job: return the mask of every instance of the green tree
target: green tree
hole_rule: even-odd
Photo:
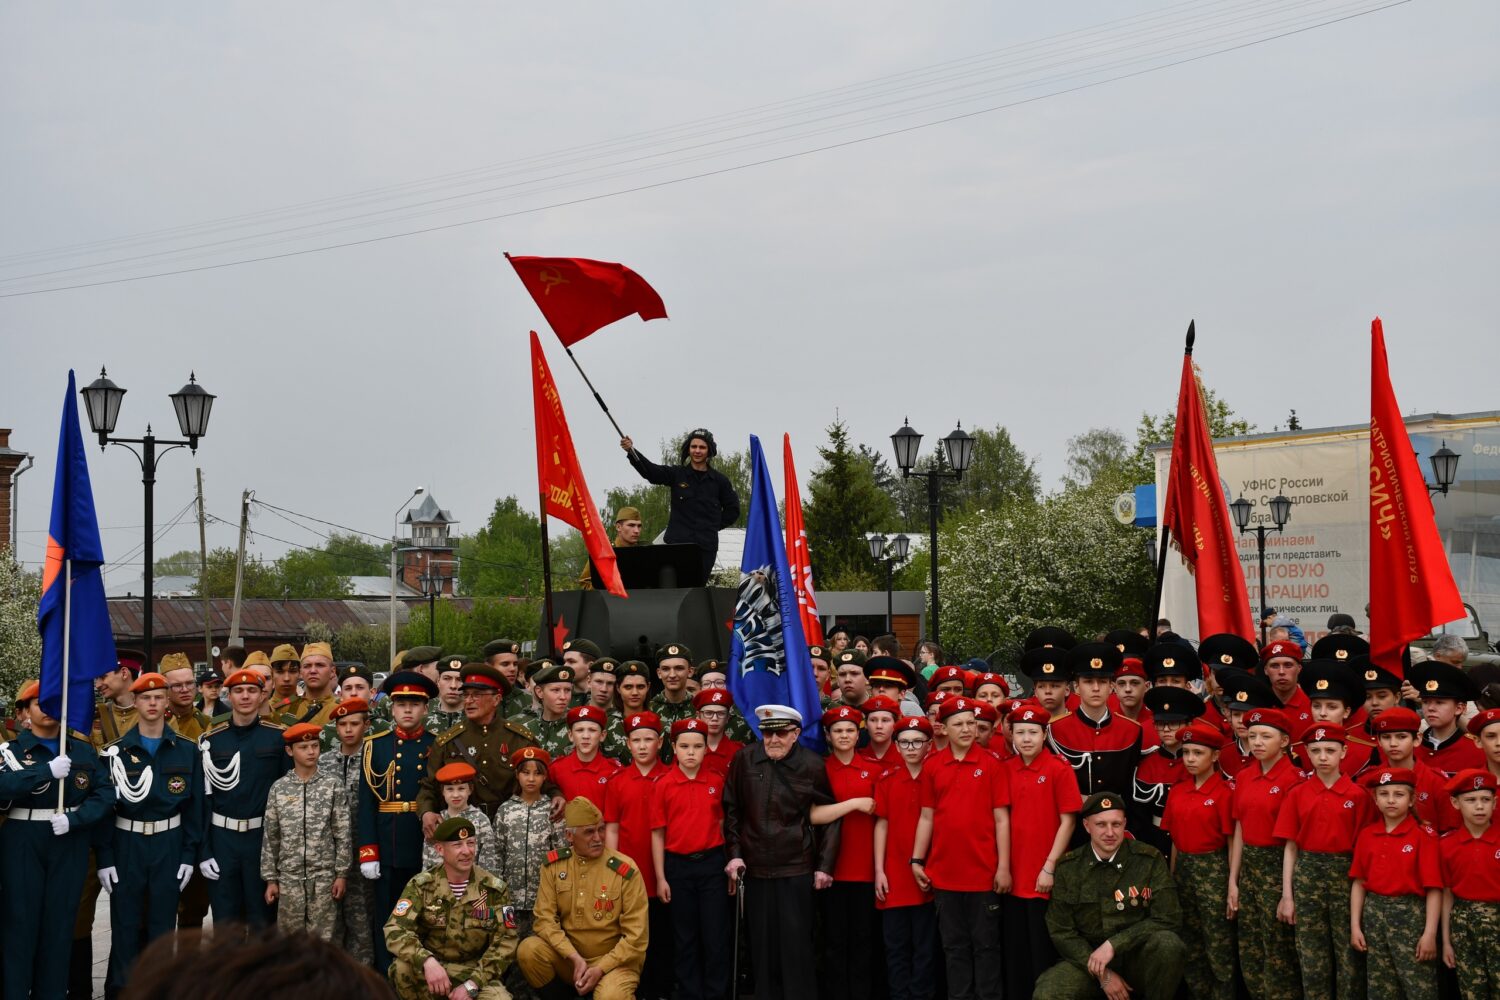
[[[1035,460],[1030,458],[1015,445],[1007,429],[998,425],[992,429],[976,428],[972,433],[975,443],[970,466],[961,479],[951,483],[949,500],[957,510],[970,511],[999,508],[1015,502],[1035,503],[1040,493],[1040,480],[1035,468]]]
[[[895,513],[890,497],[877,487],[872,461],[851,445],[846,424],[837,419],[828,427],[829,443],[819,449],[821,463],[809,479],[808,498],[804,505],[804,522],[817,586],[829,590],[874,588],[878,573],[870,556],[866,534],[892,525]]]
[[[154,573],[156,577],[171,576],[190,576],[196,579],[200,571],[200,556],[197,550],[181,550],[165,557],[156,560],[154,564]]]
[[[539,633],[541,618],[541,601],[528,599],[476,598],[470,611],[450,601],[438,599],[435,609],[435,641],[444,651],[471,658],[477,658],[484,644],[494,638],[509,638],[521,642],[535,639]],[[429,637],[428,606],[413,605],[408,622],[398,634],[398,647],[404,648],[427,643]]]
[[[348,625],[333,632],[331,642],[336,659],[362,662],[372,670],[387,669],[389,662],[389,629],[387,625]]]
[[[41,658],[41,641],[37,626],[37,614],[40,597],[40,578],[38,574],[28,573],[17,563],[7,547],[0,547],[0,696],[7,707],[12,706],[14,697],[24,682],[37,677]]]
[[[479,597],[505,597],[539,594],[542,587],[542,569],[538,517],[522,508],[516,497],[508,496],[497,501],[485,526],[475,533],[459,540],[460,582],[465,593]]]
[[[208,553],[206,574],[199,577],[195,590],[196,597],[233,598],[235,586],[236,550],[227,548],[215,548]],[[275,564],[266,564],[259,556],[247,555],[243,575],[243,598],[283,598],[283,582]]]
[[[352,591],[349,575],[338,571],[333,560],[322,550],[294,550],[286,553],[275,562],[274,571],[280,591],[278,595],[286,599],[322,599],[347,597]]]
[[[1131,449],[1123,434],[1112,428],[1092,428],[1069,439],[1067,443],[1067,472],[1063,480],[1070,486],[1087,487],[1098,477],[1118,470],[1130,459]]]
[[[1175,410],[1156,416],[1143,412],[1136,428],[1137,438],[1135,447],[1125,465],[1128,474],[1125,478],[1132,484],[1155,482],[1155,459],[1150,447],[1162,443],[1170,446],[1175,433]],[[1255,428],[1253,424],[1237,416],[1227,402],[1216,395],[1212,389],[1204,387],[1203,393],[1210,434],[1213,439],[1240,436],[1253,432]]]
[[[389,542],[374,544],[357,534],[333,532],[322,547],[309,551],[318,552],[333,572],[346,576],[386,575],[389,571],[391,546]]]

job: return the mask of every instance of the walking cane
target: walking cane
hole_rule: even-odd
[[[731,988],[730,996],[732,1000],[739,996],[739,989],[738,970],[740,955],[740,931],[744,908],[744,879],[743,870],[735,874],[735,895],[736,899],[735,908],[734,937]]]

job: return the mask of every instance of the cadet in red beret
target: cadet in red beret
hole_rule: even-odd
[[[1356,840],[1349,875],[1354,881],[1351,893],[1351,923],[1354,948],[1367,954],[1367,981],[1404,997],[1436,997],[1436,965],[1443,882],[1438,837],[1434,828],[1419,823],[1411,811],[1418,776],[1409,768],[1376,767],[1367,772],[1361,783],[1372,789],[1381,820],[1364,827]]]
[[[934,672],[929,680],[929,689],[952,694],[961,695],[966,693],[967,676],[965,671],[959,666],[941,666]]]
[[[1193,997],[1232,997],[1235,990],[1235,925],[1228,905],[1229,849],[1235,827],[1232,811],[1232,788],[1218,765],[1219,754],[1230,742],[1216,726],[1200,719],[1179,727],[1176,735],[1185,778],[1169,787],[1160,828],[1171,837],[1173,873],[1178,883],[1184,919],[1178,932],[1187,947],[1185,980]],[[1161,688],[1176,693],[1191,693],[1179,688]]]
[[[556,783],[563,798],[568,801],[580,796],[587,798],[598,807],[602,807],[605,783],[620,767],[618,762],[602,754],[601,749],[607,716],[604,710],[592,705],[583,705],[570,708],[566,714],[567,735],[573,749],[555,760],[549,776]]]
[[[1467,724],[1467,731],[1473,736],[1486,758],[1486,767],[1492,775],[1500,776],[1500,708],[1489,708],[1476,713]]]
[[[897,721],[903,714],[900,703],[883,694],[873,696],[860,706],[864,719],[864,727],[868,742],[856,751],[865,760],[879,773],[899,763],[899,757],[893,747],[894,729]]]
[[[1447,790],[1462,818],[1462,827],[1440,838],[1440,859],[1445,890],[1442,914],[1445,965],[1457,969],[1463,997],[1500,997],[1500,948],[1496,947],[1496,928],[1500,926],[1500,827],[1495,826],[1494,811],[1500,780],[1488,770],[1470,769],[1461,772],[1448,782]]]
[[[477,843],[475,863],[488,872],[497,873],[499,868],[499,853],[493,828],[481,809],[471,803],[471,797],[477,774],[475,768],[465,762],[455,761],[439,767],[433,776],[440,787],[446,808],[439,815],[439,824],[451,818],[465,818],[475,826]],[[424,866],[429,869],[441,862],[442,856],[430,841],[424,847]]]
[[[1413,811],[1419,822],[1433,826],[1441,833],[1454,829],[1459,825],[1459,817],[1445,791],[1446,777],[1417,758],[1416,751],[1421,721],[1416,713],[1402,705],[1384,710],[1370,723],[1379,747],[1381,758],[1372,763],[1371,768],[1386,767],[1410,769],[1416,774],[1416,781]]]
[[[940,715],[941,704],[951,696],[946,692],[931,691],[927,696],[925,706],[925,714],[932,726],[933,750],[944,750],[948,747],[946,729],[941,720]]]
[[[734,698],[726,688],[707,688],[699,691],[692,699],[697,719],[704,723],[707,748],[703,766],[721,777],[727,774],[730,762],[745,743],[726,735],[734,713]]]
[[[1116,707],[1121,716],[1135,722],[1142,728],[1142,751],[1148,750],[1160,741],[1154,728],[1152,710],[1143,703],[1149,685],[1142,657],[1126,653],[1119,668],[1115,673],[1113,692],[1115,703],[1110,706],[1113,711]]]
[[[893,724],[895,753],[899,762],[885,770],[876,783],[873,840],[875,904],[880,916],[888,983],[893,1000],[932,1000],[936,960],[940,950],[932,892],[918,885],[911,866],[916,828],[921,813],[920,782],[923,764],[931,745],[932,725],[924,715],[898,718]]]
[[[975,676],[973,694],[976,699],[989,702],[998,709],[1002,709],[1002,703],[1008,699],[1010,695],[1009,683],[1003,675],[995,672],[980,672]]]
[[[822,968],[829,984],[846,984],[833,986],[840,996],[867,997],[872,990],[871,965],[865,952],[847,947],[847,940],[875,940],[880,936],[876,920],[873,863],[873,816],[875,785],[882,769],[858,753],[858,744],[865,725],[865,711],[846,705],[836,705],[825,712],[821,719],[831,751],[823,764],[836,802],[844,811],[839,831],[839,845],[832,874],[833,884],[818,896],[825,927],[840,930],[826,936]]]

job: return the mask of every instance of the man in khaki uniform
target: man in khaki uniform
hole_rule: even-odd
[[[565,820],[570,846],[550,853],[540,875],[531,936],[521,943],[516,960],[528,982],[538,990],[557,980],[552,992],[568,996],[592,994],[596,1000],[631,1000],[635,996],[648,941],[648,898],[634,860],[605,848],[603,815],[587,798],[575,797],[566,805]]]
[[[197,689],[196,674],[192,663],[184,653],[169,653],[160,660],[159,671],[167,681],[169,706],[168,723],[174,732],[195,744],[211,726],[211,717],[195,708],[194,697]]]
[[[285,706],[278,709],[284,717],[280,720],[286,724],[307,723],[321,727],[330,721],[332,712],[337,703],[335,696],[336,678],[331,647],[327,642],[315,642],[304,645],[299,657],[303,695],[294,695]]]
[[[614,525],[615,532],[612,544],[614,548],[634,547],[639,545],[643,527],[641,515],[636,507],[623,507],[617,513]],[[590,563],[587,559],[578,579],[579,589],[593,589]]]

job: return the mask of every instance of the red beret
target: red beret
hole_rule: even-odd
[[[926,699],[925,707],[929,708],[946,700],[953,693],[944,691],[930,691]]]
[[[1221,731],[1209,724],[1198,722],[1192,722],[1181,727],[1177,732],[1177,738],[1180,744],[1185,745],[1190,744],[1202,746],[1216,750],[1220,750],[1227,745],[1228,740]]]
[[[864,724],[864,714],[860,709],[846,705],[839,705],[830,708],[823,713],[820,722],[823,727],[829,727],[839,722],[850,722],[862,728]]]
[[[734,703],[734,699],[728,690],[723,688],[701,689],[693,698],[693,706],[695,710],[710,705],[732,707]]]
[[[1003,675],[991,672],[977,674],[973,684],[973,690],[977,693],[978,689],[986,685],[995,685],[1000,687],[1003,696],[1009,697],[1010,693],[1009,684]]]
[[[955,666],[944,666],[938,668],[931,676],[928,683],[930,687],[934,688],[944,683],[958,681],[967,688],[969,681],[966,673],[962,668]]]
[[[896,732],[909,731],[915,731],[923,733],[929,737],[933,736],[933,727],[931,721],[925,716],[906,716],[897,721]]]
[[[155,690],[165,690],[168,685],[163,675],[155,672],[142,673],[134,682],[131,687],[131,692],[137,694]]]
[[[1245,716],[1244,723],[1246,727],[1263,726],[1275,728],[1290,735],[1291,729],[1290,724],[1285,713],[1278,709],[1266,708],[1257,708],[1249,711]]]
[[[370,712],[369,705],[365,699],[356,697],[346,699],[338,704],[330,713],[330,720],[336,721],[354,714]]]
[[[1316,722],[1305,728],[1301,740],[1305,744],[1311,744],[1315,742],[1336,742],[1342,744],[1347,743],[1347,735],[1343,726],[1334,723]]]
[[[706,724],[702,720],[694,718],[682,719],[673,722],[670,729],[670,736],[673,741],[682,734],[693,733],[703,735],[706,740],[707,732]]]
[[[255,671],[242,669],[231,673],[225,680],[225,688],[232,688],[239,685],[252,685],[259,688],[264,686],[262,676]]]
[[[1139,658],[1134,656],[1126,656],[1123,660],[1121,667],[1115,673],[1116,679],[1131,676],[1146,679],[1143,661]]]
[[[1274,657],[1286,657],[1301,661],[1303,657],[1302,647],[1296,642],[1292,640],[1279,640],[1268,643],[1261,651],[1260,656],[1262,665]]]
[[[1417,780],[1415,771],[1408,768],[1383,767],[1371,769],[1359,778],[1360,784],[1373,789],[1384,786],[1393,785],[1406,785],[1415,787]]]
[[[1047,727],[1050,723],[1050,715],[1048,711],[1039,705],[1018,702],[1016,707],[1009,712],[1007,719],[1012,726],[1019,723],[1028,723]]]
[[[1493,792],[1500,792],[1500,779],[1486,769],[1465,769],[1457,773],[1445,786],[1445,790],[1449,796],[1454,797],[1470,792],[1487,790]]]
[[[292,725],[283,732],[283,739],[289,745],[308,739],[316,739],[320,736],[321,730],[319,726],[304,722]]]
[[[976,719],[992,723],[998,723],[1000,717],[998,709],[994,705],[989,702],[981,700],[976,700],[974,708]]]
[[[661,719],[656,713],[649,711],[639,711],[626,716],[623,721],[623,731],[626,736],[637,729],[643,728],[652,730],[660,734],[662,727]]]
[[[40,688],[38,680],[33,679],[28,681],[22,685],[17,694],[15,699],[17,706],[33,701],[38,697]]]
[[[1404,732],[1419,733],[1422,721],[1416,713],[1404,707],[1396,706],[1382,711],[1371,723],[1371,729],[1376,734]]]
[[[583,705],[570,708],[566,715],[566,725],[569,729],[574,725],[581,722],[592,722],[603,728],[608,721],[604,710],[592,705]]]
[[[886,712],[898,719],[901,715],[901,707],[895,700],[885,696],[874,696],[869,698],[859,707],[866,717],[877,712]]]
[[[964,696],[955,696],[943,701],[938,713],[939,721],[945,721],[956,714],[969,713],[975,713],[977,705],[986,704]]]
[[[471,782],[477,775],[475,768],[465,762],[457,761],[442,766],[433,775],[435,780],[440,784],[464,782]]]
[[[545,750],[538,747],[524,747],[512,753],[510,757],[511,766],[515,769],[519,769],[521,765],[527,761],[537,761],[545,768],[550,768],[553,759]]]
[[[1468,722],[1466,728],[1469,733],[1477,736],[1486,728],[1491,725],[1500,724],[1500,708],[1491,708],[1476,713]]]

